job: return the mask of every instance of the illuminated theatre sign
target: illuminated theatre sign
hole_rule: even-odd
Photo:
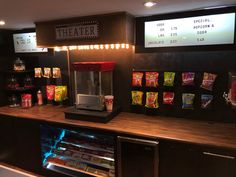
[[[74,39],[86,39],[97,38],[99,35],[99,23],[96,21],[88,21],[90,22],[85,22],[69,24],[60,25],[56,25],[55,29],[56,31],[56,40]]]
[[[234,44],[235,26],[235,13],[223,13],[221,14],[207,15],[201,16],[182,18],[162,20],[150,21],[145,21],[145,48],[163,47],[186,46],[212,45],[229,44]]]

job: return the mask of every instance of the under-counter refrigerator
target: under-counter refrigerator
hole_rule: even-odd
[[[43,167],[49,170],[69,176],[86,177],[115,177],[115,160],[114,156],[115,140],[114,136],[81,129],[69,129],[59,128],[52,126],[45,125],[41,125],[41,141],[42,163]]]

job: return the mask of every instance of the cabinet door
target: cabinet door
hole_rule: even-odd
[[[0,119],[0,161],[8,163],[14,163],[15,159],[14,157],[15,153],[14,147],[15,147],[14,141],[15,137],[15,130],[12,128],[14,123],[14,118],[8,118],[5,116],[1,116]]]
[[[125,137],[118,137],[118,171],[119,177],[158,177],[158,142],[156,141],[152,141],[140,139]]]
[[[169,141],[160,141],[160,177],[196,177],[197,167],[198,169],[198,163],[199,153],[197,149],[194,145],[190,145],[188,144]]]
[[[233,152],[229,150],[222,150],[210,149],[206,149],[202,151],[199,169],[199,177],[236,177],[236,154]]]
[[[35,172],[36,173],[40,173],[41,165],[40,147],[39,130],[39,126],[36,122],[29,120],[19,119],[15,121],[13,129],[14,127],[16,135],[16,136],[14,140],[16,155],[15,157],[16,161],[16,166],[26,170]]]

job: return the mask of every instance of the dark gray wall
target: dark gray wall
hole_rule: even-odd
[[[117,63],[114,74],[114,86],[115,104],[122,106],[123,111],[154,115],[161,115],[175,117],[182,117],[194,119],[209,120],[227,122],[235,122],[235,111],[225,104],[225,102],[222,96],[224,91],[228,91],[228,71],[236,70],[236,51],[229,50],[215,51],[201,51],[171,52],[173,51],[156,53],[136,53],[132,49],[128,50],[106,50],[70,51],[70,62],[79,61],[114,61]],[[156,90],[162,94],[162,92],[167,90],[174,91],[176,97],[175,106],[169,107],[162,105],[162,96],[159,96],[160,108],[157,110],[151,110],[144,107],[131,106],[131,90],[136,90],[138,89],[131,86],[132,70],[145,71],[153,70],[162,73],[165,71],[174,71],[177,75],[175,83],[175,87],[171,88],[160,87]],[[216,73],[218,76],[212,93],[200,88],[200,85],[202,80],[203,72],[209,72]],[[181,85],[181,73],[185,71],[192,71],[196,72],[196,86],[192,88],[183,88]],[[196,95],[194,110],[182,110],[182,93],[186,92],[195,93]],[[202,110],[200,107],[200,98],[201,94],[206,94],[206,93],[215,95],[212,109],[208,110]],[[144,88],[144,87],[138,90],[149,91],[155,91]]]

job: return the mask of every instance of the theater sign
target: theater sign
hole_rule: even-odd
[[[70,24],[58,25],[55,26],[56,34],[56,40],[77,39],[86,39],[97,38],[99,35],[99,25],[97,21],[90,21],[86,22],[86,21],[84,22]]]

